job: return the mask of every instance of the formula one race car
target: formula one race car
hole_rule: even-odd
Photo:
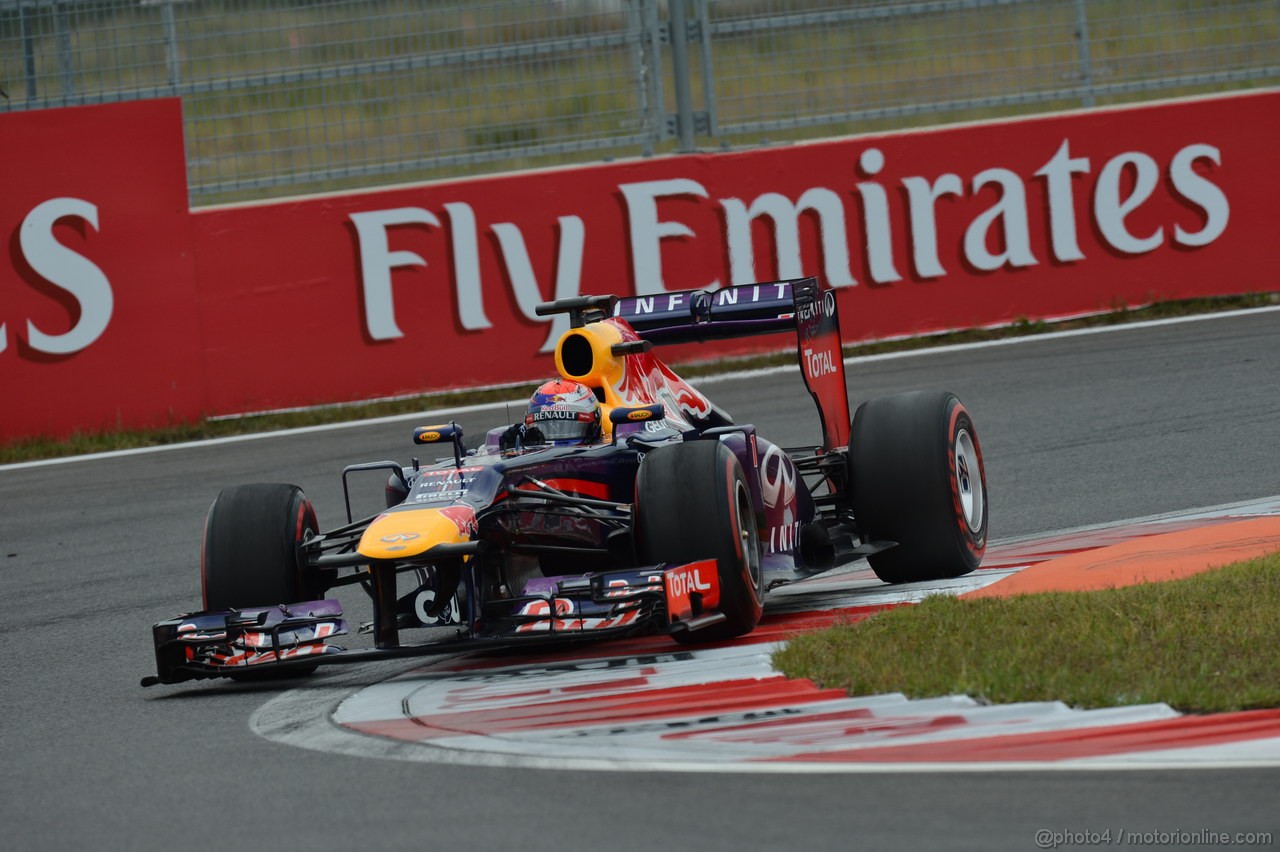
[[[556,344],[555,363],[563,380],[585,386],[598,402],[599,432],[593,441],[566,446],[498,426],[476,450],[467,449],[457,424],[418,427],[413,441],[447,451],[444,461],[405,469],[390,460],[350,466],[342,472],[348,524],[320,533],[312,505],[295,485],[261,484],[224,489],[207,514],[201,564],[204,610],[161,622],[153,628],[158,673],[142,685],[224,676],[243,678],[305,673],[322,664],[440,653],[458,649],[600,639],[644,632],[667,633],[678,643],[716,642],[750,632],[761,618],[766,590],[865,556],[880,579],[897,583],[957,576],[977,568],[987,544],[987,499],[981,451],[970,415],[953,393],[922,391],[875,399],[860,405],[850,424],[835,294],[807,278],[649,297],[580,297],[541,305],[539,314],[569,313],[571,327]],[[822,445],[782,449],[731,418],[649,352],[656,345],[720,339],[795,330],[800,371],[819,411]],[[330,641],[348,630],[341,607],[326,590],[358,583],[373,600],[373,649],[345,651]],[[351,519],[348,473],[389,470],[385,511],[359,521]],[[436,640],[401,644],[405,632],[425,628]]]

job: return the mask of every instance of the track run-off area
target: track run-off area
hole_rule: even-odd
[[[787,588],[772,597],[767,615],[752,635],[708,649],[675,648],[665,637],[645,638],[542,656],[464,655],[423,666],[353,693],[338,674],[329,688],[292,691],[265,705],[250,721],[255,731],[278,742],[348,754],[442,763],[636,771],[910,771],[1111,768],[1280,767],[1280,709],[1184,717],[1163,703],[1077,711],[1059,702],[984,705],[963,694],[912,700],[899,694],[852,697],[777,673],[769,656],[789,634],[860,619],[931,594],[981,595],[1029,585],[1066,589],[1128,581],[1170,579],[1182,571],[1218,566],[1280,550],[1280,496],[1264,501],[1078,531],[994,547],[980,571],[957,579],[886,587],[862,562]]]
[[[883,586],[861,564],[773,594],[758,632],[736,643],[692,651],[653,636],[556,655],[431,659],[333,669],[288,685],[199,684],[141,690],[136,682],[151,670],[150,623],[198,606],[198,547],[207,505],[222,486],[251,481],[296,482],[313,498],[324,526],[343,517],[339,472],[348,463],[413,454],[404,420],[0,470],[0,597],[4,608],[3,747],[8,759],[0,806],[10,848],[162,848],[193,839],[222,846],[271,845],[415,847],[456,841],[549,850],[584,837],[628,849],[663,843],[713,849],[813,846],[1033,848],[1036,831],[1277,831],[1274,791],[1280,778],[1280,726],[1267,710],[1248,718],[1182,717],[1163,705],[1082,711],[1055,704],[984,706],[963,697],[846,696],[781,678],[768,665],[771,646],[793,632],[940,591],[961,593],[1031,577],[1059,560],[1215,527],[1254,536],[1280,513],[1280,311],[1263,311],[850,362],[850,401],[917,388],[953,389],[974,414],[987,464],[993,543],[983,568],[966,578],[921,588]],[[709,395],[741,421],[785,445],[815,440],[817,420],[797,375],[784,370],[704,383]],[[506,419],[500,405],[456,415],[471,434]],[[365,618],[359,597],[343,598],[354,623]],[[371,479],[366,498],[373,506],[382,489]],[[1198,741],[1177,728],[1198,725]]]

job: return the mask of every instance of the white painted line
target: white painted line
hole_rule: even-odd
[[[848,357],[843,360],[846,365],[854,365],[897,360],[920,356],[954,353],[1093,335],[1129,330],[1142,330],[1178,324],[1280,311],[1280,306],[1262,307],[1141,321],[1111,325],[1058,331],[992,340],[921,348],[912,350]],[[729,372],[692,380],[699,385],[799,371],[799,366],[794,363],[782,366]]]
[[[462,406],[367,419],[229,436],[186,442],[102,452],[0,465],[0,472],[48,466],[119,458],[178,450],[189,450],[266,439],[288,437],[367,426],[372,426],[420,420],[426,422],[438,420],[449,414],[465,414],[496,409],[512,405],[522,408],[527,405],[527,399]]]
[[[1178,510],[1099,524],[1093,524],[1028,534],[990,542],[990,547],[1026,544],[1041,540],[1052,539],[1078,534],[1130,526],[1150,525],[1191,520],[1227,517],[1248,518],[1280,514],[1280,494],[1260,498],[1234,502],[1216,506]]]
[[[422,420],[438,419],[450,414],[463,414],[497,410],[512,406],[524,406],[527,400],[517,399],[404,414],[201,440],[0,465],[0,472],[127,457],[162,452],[209,447],[264,439],[290,437],[358,427]],[[1261,307],[1061,331],[987,341],[942,346],[844,358],[846,366],[932,355],[941,355],[1121,331],[1133,331],[1186,323],[1239,317],[1280,311],[1280,306]],[[695,385],[701,386],[799,371],[798,365],[790,364],[774,367],[724,372],[691,380]]]

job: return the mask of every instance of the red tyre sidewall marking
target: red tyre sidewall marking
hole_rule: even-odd
[[[207,536],[209,524],[215,507],[217,502],[215,497],[215,502],[211,507],[206,517],[206,521],[202,531],[202,537],[200,557],[200,572],[202,603],[202,609],[209,610],[207,591],[207,547],[208,545]]]
[[[729,516],[733,531],[733,537],[735,553],[742,567],[744,578],[752,600],[753,609],[763,609],[763,599],[762,590],[757,588],[755,578],[751,576],[751,567],[745,554],[741,532],[743,528],[738,513],[737,491],[735,487],[735,473],[736,458],[730,455],[725,464],[726,482],[727,492],[729,496]]]
[[[315,527],[315,519],[314,510],[309,501],[304,498],[299,500],[294,535],[296,580],[298,590],[302,591],[307,589],[306,579],[304,575],[304,567],[298,556],[298,547],[302,543],[305,526],[309,519]]]
[[[961,536],[961,540],[969,553],[980,560],[986,549],[986,537],[984,532],[980,541],[975,539],[975,535],[969,528],[959,489],[959,482],[955,472],[957,463],[956,448],[958,421],[962,415],[966,417],[972,427],[972,419],[961,402],[957,401],[951,411],[948,426],[948,460],[949,466],[947,474],[953,501],[953,514]],[[976,479],[982,488],[983,496],[982,515],[986,515],[985,477],[983,471],[982,451],[975,432],[972,428],[967,430],[977,456],[977,469],[970,471],[971,480]]]
[[[733,537],[735,552],[738,559],[745,563],[744,554],[740,536],[741,524],[738,516],[737,497],[734,478],[734,464],[732,460],[727,460],[725,464],[726,488],[729,501],[729,520],[734,532]]]

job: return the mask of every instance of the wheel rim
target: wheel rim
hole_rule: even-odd
[[[960,494],[960,507],[964,514],[964,521],[969,527],[970,532],[982,532],[982,519],[987,503],[987,495],[983,492],[982,475],[982,463],[978,456],[978,449],[973,442],[973,436],[966,430],[962,429],[956,436],[956,494]]]
[[[753,524],[747,521],[753,514],[750,499],[743,482],[736,482],[736,497],[738,534],[752,587],[758,595],[762,587],[762,576],[758,543],[758,534]]]
[[[966,523],[971,532],[977,533],[981,530],[985,505],[985,496],[978,453],[972,437],[967,430],[961,429],[957,436],[955,444],[955,467],[954,474],[957,492]]]

